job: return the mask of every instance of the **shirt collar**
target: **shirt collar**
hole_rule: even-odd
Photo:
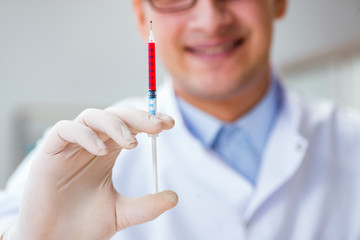
[[[251,144],[259,155],[261,155],[265,146],[267,139],[277,115],[279,103],[279,88],[276,76],[272,76],[269,89],[262,99],[253,109],[230,125],[236,125],[243,131]],[[214,142],[218,133],[223,125],[227,124],[209,114],[195,107],[177,96],[176,98],[185,124],[189,130],[205,147],[210,148]]]
[[[269,89],[261,101],[251,110],[245,115],[237,120],[236,123],[245,133],[253,146],[258,153],[262,153],[267,141],[269,134],[271,131],[275,121],[278,111],[280,102],[279,101],[279,91],[278,80],[274,75],[271,80]]]
[[[191,133],[193,135],[206,147],[210,147],[215,139],[218,132],[223,124],[220,120],[205,112],[197,108],[185,101],[181,98],[177,96],[176,98],[185,124],[188,129]]]

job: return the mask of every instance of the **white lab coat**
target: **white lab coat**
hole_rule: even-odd
[[[178,109],[171,85],[168,81],[158,93],[159,111],[172,115],[176,122],[174,129],[161,133],[158,139],[159,185],[160,189],[173,189],[179,196],[179,202],[176,207],[152,222],[129,228],[116,234],[112,239],[117,240],[127,239],[146,240],[243,240],[351,240],[360,239],[360,119],[359,115],[340,110],[330,103],[325,101],[306,100],[300,95],[285,88],[283,95],[283,104],[268,142],[263,156],[256,188],[252,187],[244,178],[228,166],[212,151],[203,147],[185,127]],[[113,172],[114,187],[122,194],[130,196],[139,196],[152,192],[151,156],[150,141],[146,134],[138,134],[139,145],[136,149],[122,152],[116,162]],[[9,185],[10,190],[21,189],[29,166],[25,162],[12,179]],[[119,104],[146,109],[146,98],[137,98],[124,101]]]

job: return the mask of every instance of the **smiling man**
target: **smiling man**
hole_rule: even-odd
[[[306,99],[285,87],[271,68],[270,57],[273,22],[285,14],[287,0],[132,0],[142,37],[147,40],[149,20],[153,20],[158,52],[170,75],[159,92],[159,111],[167,114],[159,114],[155,117],[140,109],[145,107],[146,98],[129,99],[104,110],[92,109],[85,110],[73,121],[60,121],[46,135],[34,152],[25,159],[0,196],[0,223],[4,233],[3,239],[150,239],[185,240],[214,239],[279,240],[360,239],[360,148],[356,147],[360,140],[360,116],[356,113],[348,113],[327,102]],[[151,190],[151,151],[147,135],[141,133],[156,134],[161,132],[159,143],[159,188],[175,190],[140,197]]]
[[[270,77],[269,60],[273,21],[284,14],[286,1],[282,0],[268,1],[252,1],[248,0],[228,1],[192,1],[188,0],[176,1],[158,1],[134,1],[139,24],[144,40],[147,36],[149,18],[155,22],[154,31],[158,45],[159,54],[165,66],[171,75],[176,93],[184,100],[224,121],[234,121],[245,113],[256,104],[265,93]]]

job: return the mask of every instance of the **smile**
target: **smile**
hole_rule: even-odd
[[[208,45],[202,45],[187,47],[186,48],[187,51],[193,54],[206,57],[213,57],[230,53],[244,42],[244,39],[237,39],[239,40],[232,41],[228,41],[220,44]]]

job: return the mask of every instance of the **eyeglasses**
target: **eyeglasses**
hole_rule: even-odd
[[[147,0],[150,4],[152,8],[158,12],[163,13],[170,13],[182,11],[189,9],[194,6],[197,0]]]
[[[197,0],[147,0],[155,11],[162,13],[169,13],[178,12],[190,9],[192,7],[196,4]],[[235,1],[237,0],[220,0],[218,1],[228,2]]]

